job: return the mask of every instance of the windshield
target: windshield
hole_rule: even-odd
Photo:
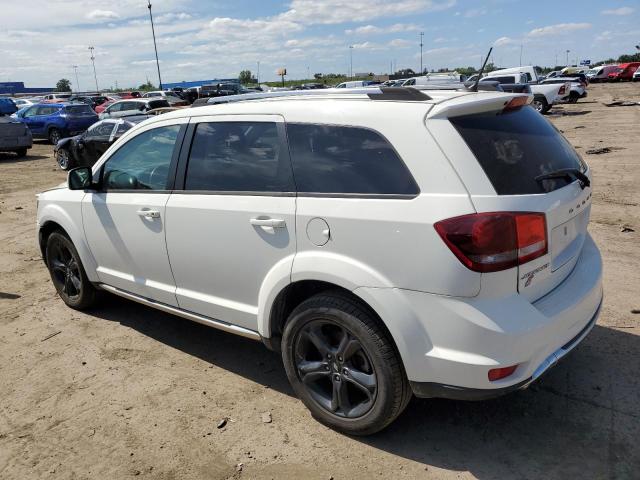
[[[551,179],[538,182],[535,177],[562,169],[571,168],[586,171],[586,166],[573,148],[554,126],[531,107],[524,107],[516,110],[498,113],[494,112],[460,116],[449,119],[474,154],[496,191],[498,195],[516,195],[545,193],[561,188],[567,184],[564,179]]]

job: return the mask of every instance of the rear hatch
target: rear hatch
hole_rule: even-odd
[[[2,117],[0,115],[0,138],[5,139],[14,139],[23,136],[27,134],[28,129],[25,124],[18,120],[6,116]]]
[[[71,105],[64,107],[64,113],[67,119],[67,129],[71,132],[79,132],[87,129],[87,128],[98,120],[97,114],[95,112],[89,105],[83,104],[77,104],[75,105]]]
[[[534,301],[549,292],[565,279],[575,266],[585,240],[590,213],[591,197],[587,166],[569,143],[551,123],[528,106],[511,109],[495,109],[448,117],[449,121],[472,155],[448,155],[467,186],[477,212],[539,212],[545,214],[548,253],[518,266],[515,281],[519,293]],[[572,168],[573,172],[557,178],[543,179],[539,177]],[[473,163],[475,158],[476,166],[463,166],[462,162]],[[462,154],[459,146],[455,149]]]

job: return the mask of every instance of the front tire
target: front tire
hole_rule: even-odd
[[[318,421],[341,432],[354,435],[369,435],[381,430],[387,426],[404,410],[412,394],[400,357],[388,333],[370,310],[355,299],[338,292],[329,292],[316,295],[301,303],[291,314],[285,328],[282,340],[282,354],[286,372],[294,391]]]
[[[61,169],[66,171],[70,169],[72,165],[72,161],[70,152],[64,148],[59,148],[56,155],[56,160]]]
[[[60,232],[54,232],[48,237],[46,247],[46,261],[51,277],[52,282],[61,298],[67,306],[79,310],[88,309],[96,304],[96,289],[87,277],[78,253],[70,239]]]

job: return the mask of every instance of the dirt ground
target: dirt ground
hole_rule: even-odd
[[[85,314],[68,309],[56,296],[35,243],[35,193],[64,181],[66,175],[55,167],[51,146],[38,141],[25,160],[0,154],[0,479],[122,479],[136,476],[157,479],[343,479],[464,478],[490,479],[579,478],[610,479],[640,478],[640,314],[640,272],[640,106],[605,107],[603,103],[616,99],[640,101],[640,84],[591,85],[587,101],[554,109],[549,117],[582,154],[594,171],[594,199],[590,230],[603,254],[605,269],[605,303],[597,326],[580,347],[532,388],[499,399],[476,403],[414,399],[401,417],[388,429],[370,438],[351,438],[334,432],[315,422],[290,389],[278,356],[258,344],[114,297],[98,310]],[[587,155],[587,149],[609,147],[610,153]],[[271,412],[272,423],[261,420],[264,412]],[[223,418],[229,418],[225,427],[217,428]]]

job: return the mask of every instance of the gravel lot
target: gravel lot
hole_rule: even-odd
[[[467,478],[490,479],[515,478],[638,478],[640,467],[640,313],[640,273],[640,106],[605,107],[613,99],[640,101],[640,83],[591,85],[586,101],[554,109],[549,117],[578,149],[594,171],[594,200],[590,229],[603,254],[605,266],[605,303],[597,326],[579,348],[531,389],[502,398],[478,403],[414,399],[403,415],[388,429],[370,438],[352,438],[333,432],[313,420],[288,385],[279,357],[252,341],[226,334],[110,296],[102,309],[86,314],[67,309],[55,294],[37,248],[35,234],[35,193],[64,181],[66,175],[55,167],[51,146],[38,141],[25,160],[0,153],[0,479],[119,479],[137,476],[158,479],[276,479]],[[609,154],[586,154],[587,150],[609,147]],[[271,412],[270,424],[262,416]]]

